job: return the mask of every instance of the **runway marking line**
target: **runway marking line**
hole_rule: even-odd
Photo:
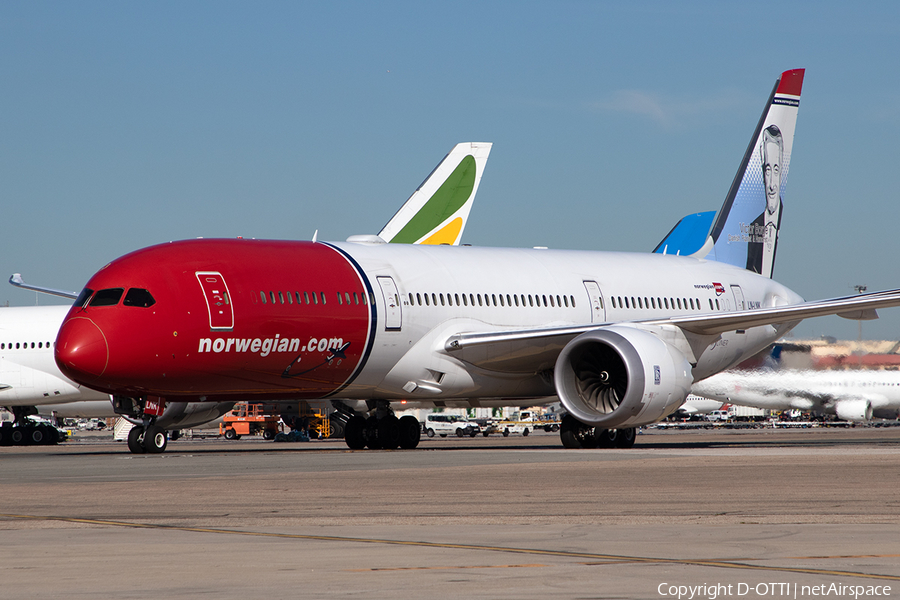
[[[550,565],[542,564],[516,564],[514,565],[489,565],[447,566],[425,567],[387,567],[381,568],[377,567],[373,568],[345,569],[344,572],[370,572],[393,571],[419,571],[442,570],[471,569],[532,568],[548,567]]]
[[[0,517],[15,520],[53,521],[126,528],[164,530],[239,536],[371,544],[496,552],[567,558],[581,558],[596,561],[611,561],[595,563],[599,565],[614,564],[625,562],[643,564],[671,564],[745,570],[768,571],[900,581],[900,575],[892,575],[825,569],[755,565],[731,560],[699,559],[678,559],[601,554],[594,553],[481,545],[350,537],[301,534],[274,533],[156,524],[145,524],[132,522],[68,517],[12,514],[0,513]],[[811,559],[824,557],[788,557],[792,559]],[[742,560],[772,560],[767,559],[740,559]]]

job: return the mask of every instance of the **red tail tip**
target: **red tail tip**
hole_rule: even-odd
[[[783,72],[776,93],[789,95],[800,96],[801,92],[805,69],[796,69]]]

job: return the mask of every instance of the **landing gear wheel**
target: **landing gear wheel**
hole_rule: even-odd
[[[589,449],[596,448],[600,442],[600,438],[605,430],[589,426],[579,421],[570,415],[566,415],[561,422],[559,431],[561,440],[564,447],[570,449]]]
[[[143,441],[146,452],[151,453],[160,453],[164,452],[167,446],[167,436],[166,432],[163,428],[156,425],[151,425],[146,431],[143,437]]]
[[[416,448],[420,440],[421,434],[421,425],[417,419],[409,414],[399,419],[399,425],[400,435],[399,444],[402,449],[412,449]]]
[[[46,443],[46,435],[45,430],[42,426],[26,427],[27,443],[35,445],[42,445]]]
[[[634,446],[636,439],[636,428],[619,429],[615,445],[619,448],[626,449],[631,448]]]
[[[24,444],[25,436],[24,428],[20,427],[14,427],[10,435],[11,444],[16,446]]]
[[[400,440],[401,434],[399,420],[395,415],[388,415],[377,422],[376,427],[378,442],[381,448],[388,450],[397,449],[400,445]]]
[[[617,444],[618,430],[612,429],[595,429],[599,448],[614,448]]]
[[[378,419],[374,416],[370,416],[365,422],[365,443],[368,448],[374,450],[381,449],[382,447],[380,440],[378,438]]]
[[[344,436],[346,444],[350,449],[357,450],[365,449],[366,444],[365,430],[366,428],[366,420],[358,416],[352,416],[347,422],[344,429]]]
[[[129,431],[128,438],[128,449],[134,454],[142,454],[146,451],[143,444],[144,428],[141,426],[135,426]]]

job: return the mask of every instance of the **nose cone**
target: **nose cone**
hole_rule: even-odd
[[[69,317],[61,326],[57,339],[55,354],[57,364],[63,373],[76,382],[88,384],[98,379],[105,371],[108,365],[109,357],[109,350],[106,338],[101,330],[91,319],[84,317]]]

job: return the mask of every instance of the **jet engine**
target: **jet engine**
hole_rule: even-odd
[[[850,421],[862,422],[871,420],[873,416],[873,411],[870,401],[863,399],[856,400],[846,400],[838,402],[835,407],[836,414],[840,419]]]
[[[568,343],[558,356],[554,374],[556,391],[563,405],[572,416],[585,424],[611,429],[640,426],[656,422],[675,411],[683,402],[690,390],[692,379],[691,367],[684,355],[674,347],[648,332],[632,327],[616,325],[584,333]]]
[[[187,429],[201,425],[217,419],[233,408],[234,402],[217,403],[197,402],[168,402],[162,415],[157,419],[156,424],[164,429],[169,430]]]

